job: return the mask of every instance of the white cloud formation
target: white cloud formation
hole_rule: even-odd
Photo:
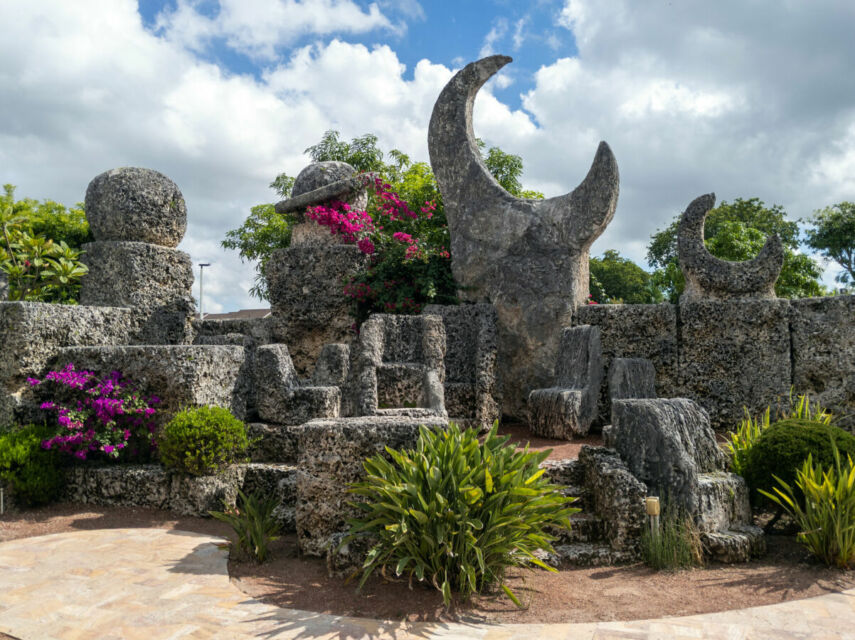
[[[212,36],[205,17],[188,14],[185,34],[146,31],[133,0],[78,0],[6,0],[0,10],[0,180],[17,185],[19,197],[51,198],[70,204],[83,200],[87,183],[100,172],[118,166],[143,166],[163,171],[181,187],[188,205],[189,229],[182,246],[198,262],[213,263],[204,277],[208,312],[261,305],[246,294],[253,280],[252,268],[218,246],[226,230],[239,226],[252,205],[275,198],[266,185],[282,170],[296,176],[308,160],[301,152],[333,127],[346,139],[372,131],[383,149],[400,148],[414,159],[427,160],[426,131],[433,103],[453,70],[423,59],[409,73],[390,44],[368,47],[332,37],[291,51],[269,63],[259,78],[231,74],[193,53]],[[552,195],[569,191],[583,178],[600,139],[610,142],[621,170],[621,194],[616,217],[594,250],[613,248],[642,263],[650,233],[668,222],[696,196],[714,190],[721,200],[755,196],[785,206],[794,219],[839,200],[855,200],[855,77],[849,71],[855,55],[855,7],[830,0],[807,5],[774,1],[664,4],[573,0],[565,5],[561,22],[573,30],[580,57],[559,59],[540,68],[523,99],[524,111],[507,107],[485,86],[474,105],[477,136],[525,159],[524,185]],[[288,36],[262,30],[256,43],[239,28],[216,26],[218,37],[232,37],[254,55],[264,55]],[[342,7],[350,3],[277,3],[283,6]],[[244,12],[230,24],[252,24],[253,17]],[[294,23],[325,28],[305,15]],[[377,18],[374,28],[387,35],[389,29]],[[359,9],[365,21],[373,13]]]
[[[479,53],[479,57],[486,57],[495,54],[495,45],[507,34],[509,27],[508,22],[506,18],[500,17],[495,20],[491,28],[485,37]]]
[[[223,38],[229,47],[254,59],[268,62],[277,59],[277,51],[292,44],[303,35],[358,34],[381,29],[394,30],[399,27],[394,26],[374,2],[364,11],[351,0],[254,0],[250,3],[243,0],[219,0],[219,10],[212,18],[202,11],[203,0],[178,0],[176,7],[158,15],[155,26],[169,39],[197,52],[204,51],[214,38]],[[418,11],[420,7],[417,2],[406,2],[402,8],[411,12]]]
[[[514,151],[526,159],[527,181],[552,194],[568,189],[563,178],[569,165],[581,180],[598,138],[607,140],[615,151],[621,172],[621,197],[614,221],[593,249],[619,248],[635,260],[643,261],[650,232],[666,224],[696,196],[714,190],[721,199],[757,196],[769,203],[782,203],[792,218],[806,216],[811,210],[854,196],[855,154],[855,79],[848,70],[855,59],[855,41],[850,36],[855,23],[855,5],[834,0],[808,4],[767,0],[747,4],[733,0],[720,2],[640,3],[626,0],[604,3],[587,0],[568,0],[560,14],[560,24],[572,30],[580,53],[577,58],[559,60],[538,70],[534,87],[524,96],[524,105],[547,136],[536,136]]]
[[[375,131],[383,148],[399,147],[417,159],[427,159],[426,126],[435,99],[452,71],[424,60],[415,67],[412,80],[403,80],[404,67],[387,45],[371,49],[337,40],[301,48],[259,80],[249,76],[231,75],[195,56],[181,44],[144,30],[134,0],[114,0],[106,12],[98,0],[71,2],[19,2],[0,19],[0,180],[18,185],[18,197],[52,198],[70,205],[83,199],[88,182],[102,171],[122,165],[157,168],[180,186],[188,206],[188,232],[180,248],[190,253],[194,263],[211,262],[205,281],[207,312],[263,305],[247,296],[254,274],[251,265],[241,265],[235,252],[221,250],[219,243],[227,230],[239,226],[253,205],[276,198],[267,184],[281,171],[296,175],[308,162],[302,150],[318,141],[325,130],[336,127],[347,138]]]

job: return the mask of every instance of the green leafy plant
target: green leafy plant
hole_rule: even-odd
[[[768,406],[759,416],[752,416],[746,407],[743,408],[745,416],[735,431],[729,433],[727,445],[731,458],[731,468],[734,473],[744,475],[748,453],[762,434],[772,423],[772,407]],[[796,396],[791,388],[786,404],[777,408],[777,421],[793,419],[797,419],[826,424],[831,424],[833,420],[833,415],[817,402],[812,403],[807,393]]]
[[[0,479],[9,484],[16,498],[25,504],[32,506],[49,503],[58,497],[63,480],[57,455],[42,448],[42,441],[53,433],[47,426],[28,425],[12,429],[0,435]]]
[[[795,485],[797,491],[787,482],[776,476],[777,486],[772,493],[761,490],[762,494],[788,512],[799,526],[798,540],[828,565],[848,569],[855,565],[855,468],[851,455],[847,455],[846,464],[842,463],[839,449],[832,438],[830,445],[834,463],[830,466],[814,462],[813,456],[809,455],[796,472]]]
[[[645,563],[652,568],[659,570],[670,570],[703,566],[703,548],[701,543],[699,531],[692,518],[687,514],[683,513],[666,503],[663,509],[658,533],[652,532],[648,526],[643,531],[641,542],[642,557]]]
[[[496,423],[481,443],[475,430],[462,430],[452,423],[447,430],[432,431],[422,426],[415,450],[385,449],[390,459],[378,454],[365,462],[366,479],[351,486],[350,492],[364,500],[350,503],[363,512],[363,518],[349,520],[350,529],[342,544],[366,535],[374,542],[364,562],[360,588],[372,573],[388,571],[432,585],[441,592],[446,606],[451,602],[453,590],[465,597],[497,583],[517,606],[521,603],[502,580],[507,567],[533,565],[554,571],[535,556],[537,549],[552,551],[552,528],[570,528],[569,516],[580,510],[569,506],[574,499],[566,497],[543,477],[544,470],[537,468],[550,452],[518,451],[507,443],[508,437],[498,437]]]
[[[828,466],[834,463],[833,448],[837,447],[845,455],[855,455],[855,436],[833,425],[797,418],[775,422],[764,430],[746,455],[745,460],[744,476],[754,498],[764,495],[761,491],[771,491],[775,484],[777,478],[790,485],[794,484],[796,471],[809,456],[818,464]]]
[[[82,252],[74,243],[88,237],[88,227],[81,209],[67,211],[62,205],[49,201],[42,204],[30,200],[14,201],[14,186],[4,185],[5,195],[0,196],[0,272],[5,272],[9,282],[9,296],[10,300],[75,303],[80,285],[80,280],[89,270],[79,259]]]
[[[245,424],[224,408],[208,406],[184,410],[176,414],[163,428],[158,438],[158,445],[161,461],[168,467],[196,475],[214,474],[231,464],[242,459],[249,445]]]
[[[231,526],[235,533],[237,548],[259,563],[265,562],[269,555],[269,546],[271,542],[277,539],[280,527],[274,516],[274,511],[279,505],[279,501],[273,497],[264,497],[257,493],[245,494],[239,490],[236,506],[231,507],[224,501],[225,512],[209,511],[210,516]]]

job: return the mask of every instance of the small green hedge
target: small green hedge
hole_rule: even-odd
[[[759,490],[770,492],[777,486],[774,475],[789,485],[794,485],[797,471],[810,454],[814,463],[827,467],[834,465],[833,440],[844,459],[848,455],[855,457],[855,437],[842,429],[831,425],[803,419],[787,419],[773,424],[762,433],[754,445],[747,453],[745,461],[744,475],[754,500],[760,497]]]
[[[249,443],[245,425],[227,410],[219,407],[202,407],[182,410],[169,422],[164,426],[158,439],[158,447],[161,461],[168,467],[195,475],[204,475],[217,473],[229,465],[244,459]]]
[[[16,500],[28,506],[35,506],[48,503],[57,499],[62,486],[63,479],[57,456],[54,452],[46,451],[41,446],[42,441],[52,436],[54,430],[44,425],[28,425],[0,433],[0,479],[9,484]]]

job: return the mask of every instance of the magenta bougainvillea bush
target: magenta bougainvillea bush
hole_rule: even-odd
[[[328,228],[333,235],[339,236],[347,243],[354,243],[370,258],[369,267],[345,284],[343,292],[353,300],[353,314],[359,324],[372,312],[399,313],[419,313],[425,304],[457,304],[457,288],[452,275],[449,233],[445,216],[433,201],[426,202],[415,212],[391,187],[379,178],[365,174],[366,185],[373,194],[367,211],[360,211],[341,201],[307,208],[306,217]]]
[[[28,382],[42,400],[40,408],[48,414],[47,424],[55,427],[55,434],[42,441],[42,448],[49,450],[57,450],[80,460],[94,459],[147,458],[156,446],[154,436],[157,426],[155,419],[159,397],[144,395],[117,370],[100,379],[92,371],[76,370],[72,362],[62,370],[49,372],[42,380],[29,377]]]

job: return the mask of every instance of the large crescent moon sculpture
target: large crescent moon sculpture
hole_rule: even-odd
[[[680,300],[750,298],[775,298],[775,285],[783,266],[784,252],[781,240],[777,235],[770,236],[756,258],[742,262],[733,262],[720,259],[710,254],[704,243],[704,224],[707,213],[715,206],[715,195],[711,193],[699,197],[692,201],[683,214],[678,227],[678,260],[687,284]]]
[[[530,389],[550,384],[561,328],[569,326],[574,307],[587,301],[589,248],[614,216],[619,190],[618,166],[608,144],[601,142],[587,176],[571,193],[543,200],[516,198],[503,189],[489,172],[480,155],[473,130],[472,115],[476,94],[487,80],[513,59],[497,55],[468,64],[449,81],[436,101],[429,126],[429,148],[431,163],[442,195],[451,235],[453,272],[465,299],[491,302],[498,309],[500,337],[499,356],[504,371],[513,373],[506,376],[504,393],[506,414],[521,415],[522,402]]]

